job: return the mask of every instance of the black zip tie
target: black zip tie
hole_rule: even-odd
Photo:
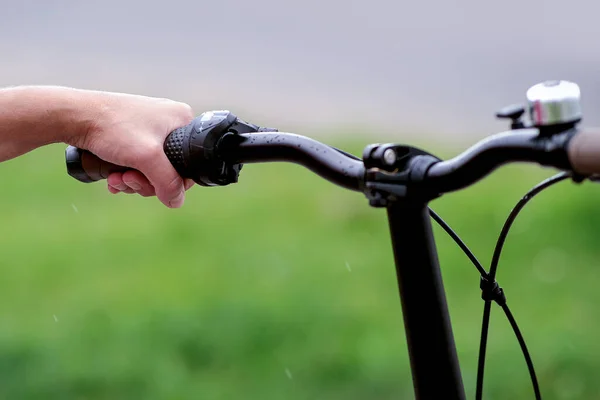
[[[482,291],[482,295],[481,296],[484,301],[495,301],[498,305],[503,306],[506,304],[506,297],[503,290],[495,280],[491,281],[487,278],[482,276],[480,279],[480,287]]]

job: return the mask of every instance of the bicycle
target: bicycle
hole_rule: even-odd
[[[540,400],[541,394],[530,355],[522,335],[508,306],[503,290],[494,279],[504,241],[515,218],[529,200],[544,189],[567,178],[577,183],[596,179],[596,174],[600,174],[600,135],[578,128],[582,118],[579,85],[568,81],[546,81],[528,88],[526,105],[511,105],[498,112],[496,117],[510,120],[510,130],[487,137],[454,158],[443,160],[419,148],[396,144],[371,144],[366,147],[361,158],[307,137],[262,127],[243,121],[228,110],[211,111],[203,113],[186,126],[174,130],[165,140],[164,151],[180,176],[193,179],[200,186],[225,186],[237,182],[243,165],[249,163],[272,162],[290,162],[300,164],[325,179],[348,190],[365,193],[371,207],[386,208],[392,242],[414,390],[417,399],[437,398],[441,393],[445,399],[464,399],[465,395],[431,223],[432,218],[453,238],[477,268],[481,276],[480,285],[484,307],[477,378],[476,398],[481,399],[482,393],[488,328],[492,302],[496,302],[504,311],[516,335],[525,357],[536,397]],[[542,182],[525,195],[509,215],[497,243],[488,273],[454,231],[429,207],[429,203],[445,194],[463,189],[479,181],[505,163],[526,162],[557,169],[563,172]],[[89,152],[69,146],[65,154],[68,174],[79,181],[88,183],[106,179],[111,172],[127,170],[122,167],[105,162]]]

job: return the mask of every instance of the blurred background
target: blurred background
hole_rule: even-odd
[[[155,199],[108,195],[103,183],[84,185],[66,176],[63,145],[52,145],[0,165],[0,399],[409,399],[413,397],[403,326],[385,214],[369,207],[363,196],[334,187],[295,165],[255,165],[245,168],[238,184],[224,188],[193,188],[182,210],[167,210]],[[527,87],[547,79],[568,79],[581,85],[585,125],[598,125],[600,100],[599,2],[583,0],[566,3],[555,0],[493,3],[472,0],[407,2],[385,0],[276,2],[272,0],[170,1],[107,0],[95,2],[23,0],[19,2],[0,1],[0,85],[51,84],[167,97],[190,103],[197,112],[224,107],[253,122],[305,134],[359,154],[367,143],[391,140],[421,145],[445,157],[508,125],[492,117],[499,107],[524,100]],[[530,348],[545,399],[600,398],[600,315],[599,185],[563,182],[544,193],[523,211],[507,241],[498,276]],[[487,264],[504,219],[523,192],[555,171],[520,165],[503,168],[472,188],[431,203]],[[482,307],[477,272],[447,237],[435,230],[466,390],[473,398]],[[513,333],[497,307],[493,307],[484,398],[533,398],[526,367]]]

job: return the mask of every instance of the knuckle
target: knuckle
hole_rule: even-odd
[[[188,124],[194,117],[193,111],[192,107],[188,104],[187,103],[177,102],[176,105],[176,115],[179,120],[180,123]]]
[[[156,99],[159,106],[165,111],[165,122],[167,122],[178,127],[186,125],[192,121],[194,117],[193,109],[189,104],[169,99]]]

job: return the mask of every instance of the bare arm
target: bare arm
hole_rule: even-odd
[[[166,157],[163,151],[164,138],[173,130],[187,124],[193,119],[193,112],[187,104],[169,100],[134,95],[48,86],[32,86],[0,89],[0,162],[13,158],[45,145],[62,142],[88,150],[107,161],[135,169],[124,174],[112,174],[108,180],[109,190],[113,193],[126,192],[149,196],[155,195],[168,207],[180,207],[183,203],[185,190],[191,186],[191,181],[183,182]]]
[[[19,156],[36,148],[50,143],[63,142],[78,135],[86,133],[93,122],[94,107],[93,102],[93,97],[87,92],[57,87],[18,87],[0,90],[0,162]]]

